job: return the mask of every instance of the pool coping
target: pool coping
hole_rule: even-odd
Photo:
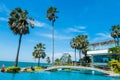
[[[118,77],[120,77],[120,74],[115,73],[112,71],[107,71],[105,70],[92,67],[88,67],[80,66],[53,66],[51,67],[46,68],[48,69],[44,69],[44,71],[49,71],[53,69],[68,68],[75,69],[88,69],[97,71],[102,72],[109,76]]]
[[[107,71],[105,70],[92,67],[78,66],[54,66],[50,67],[46,68],[48,69],[44,69],[40,71],[35,71],[36,72],[47,71],[51,71],[49,70],[56,69],[65,68],[78,69],[86,69],[93,70],[105,73],[107,76],[118,77],[120,77],[120,74],[118,74],[112,71]],[[21,68],[21,71],[19,72],[24,72],[22,70],[25,68]],[[30,72],[34,72],[34,71],[32,71]],[[1,68],[0,70],[1,72]]]

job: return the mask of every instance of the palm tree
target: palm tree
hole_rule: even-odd
[[[47,63],[50,63],[50,58],[48,56],[46,59]]]
[[[114,59],[120,61],[120,46],[115,46],[117,47],[113,47],[108,49],[108,53],[110,54],[109,57]]]
[[[75,66],[76,64],[76,55],[77,43],[75,42],[77,42],[75,38],[73,38],[70,43],[70,45],[75,51]]]
[[[79,51],[79,60],[81,60],[81,52],[85,52],[84,53],[86,57],[87,52],[87,48],[89,44],[88,40],[87,39],[87,35],[79,35],[77,36],[76,37],[77,44],[77,48]]]
[[[113,27],[112,25],[111,32],[111,36],[114,38],[115,42],[116,42],[115,38],[116,40],[117,38],[117,46],[119,46],[119,42],[120,34],[120,25],[114,25]]]
[[[34,50],[33,54],[34,58],[38,58],[38,67],[40,64],[40,58],[44,59],[46,57],[45,50],[45,45],[41,43],[37,44],[34,48]]]
[[[52,64],[54,64],[54,23],[58,17],[57,15],[56,17],[56,13],[58,13],[57,8],[53,7],[49,7],[47,11],[47,19],[51,21],[52,23]]]
[[[27,16],[28,12],[25,10],[20,9],[22,8],[15,8],[15,9],[11,11],[10,16],[9,20],[8,18],[8,23],[11,30],[15,35],[19,35],[19,40],[17,52],[16,58],[14,66],[18,66],[18,60],[20,48],[22,36],[26,34],[29,34],[29,26],[33,28],[34,26],[31,22],[30,20],[34,20],[32,18],[28,18]]]

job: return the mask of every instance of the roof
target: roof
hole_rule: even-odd
[[[108,50],[97,50],[93,51],[88,51],[87,53],[88,55],[99,54],[107,54],[108,52]]]

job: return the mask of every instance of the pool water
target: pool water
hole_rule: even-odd
[[[0,80],[120,80],[120,77],[112,77],[104,75],[89,74],[85,74],[77,71],[58,71],[56,72],[29,72],[31,73],[23,72],[14,74],[12,73],[0,73]]]

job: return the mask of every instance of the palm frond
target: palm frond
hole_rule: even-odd
[[[15,8],[15,9],[11,11],[10,16],[9,20],[8,18],[8,23],[10,27],[10,28],[14,34],[28,34],[29,32],[29,27],[31,24],[26,20],[30,18],[27,18],[27,14],[28,14],[27,10],[23,10],[20,8]],[[34,25],[31,26],[34,27]]]

